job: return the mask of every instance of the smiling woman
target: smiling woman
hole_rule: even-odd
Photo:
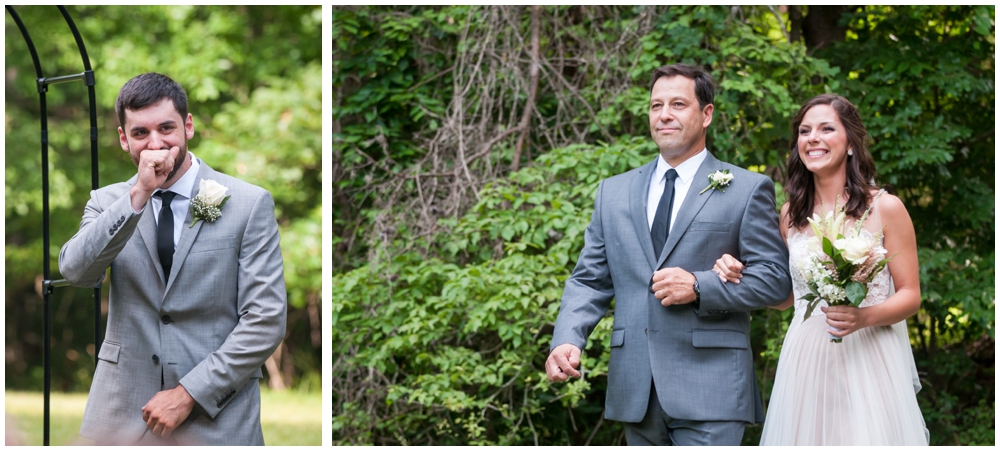
[[[788,159],[789,180],[785,186],[790,201],[782,207],[782,229],[789,251],[794,293],[780,308],[795,307],[781,351],[760,445],[928,445],[929,437],[915,394],[921,388],[906,328],[906,319],[919,311],[920,286],[914,227],[899,198],[878,189],[865,173],[874,175],[874,165],[867,148],[867,134],[856,107],[843,97],[828,94],[815,97],[802,106],[792,123],[792,130],[798,137]],[[713,268],[724,281],[735,282],[743,267],[726,255]],[[795,221],[800,216],[811,216],[812,229]],[[881,271],[886,253],[892,256],[886,271]],[[861,251],[845,237],[861,242]],[[844,253],[829,250],[835,246]],[[802,199],[802,192],[812,195]]]
[[[800,158],[810,172],[816,174],[821,172],[825,174],[844,173],[847,157],[854,152],[848,148],[848,137],[844,127],[834,109],[828,105],[817,105],[807,111],[799,126],[797,145]]]
[[[817,200],[816,193],[822,188],[839,195],[846,202],[845,211],[851,216],[860,217],[867,208],[871,188],[874,184],[876,173],[874,160],[869,150],[870,137],[863,124],[857,108],[843,97],[825,93],[807,101],[793,119],[791,128],[797,137],[789,154],[787,164],[788,180],[785,186],[789,201],[791,225],[799,228],[806,227],[808,217],[812,215]],[[835,198],[823,198],[823,202],[831,210],[836,202]],[[817,179],[822,179],[822,187],[816,184]]]

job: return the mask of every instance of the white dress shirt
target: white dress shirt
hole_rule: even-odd
[[[674,182],[674,197],[673,206],[670,217],[670,226],[671,230],[676,218],[696,174],[700,166],[707,157],[707,148],[685,161],[675,168],[671,167],[659,154],[649,185],[646,207],[648,225],[651,230],[658,205],[664,189],[666,172],[670,169],[675,169],[678,176]]]
[[[190,196],[195,187],[198,172],[200,168],[200,164],[196,157],[190,151],[188,155],[192,162],[186,173],[165,191],[177,193],[170,205],[171,210],[174,215],[174,242],[175,250],[184,227],[189,225],[185,223],[191,200]],[[155,195],[150,198],[154,220],[158,225],[159,214],[162,204],[162,199]],[[160,189],[157,189],[154,193],[164,191]]]

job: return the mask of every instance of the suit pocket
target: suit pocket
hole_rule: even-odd
[[[99,352],[98,358],[102,360],[117,364],[119,359],[121,345],[117,343],[106,341],[104,341]]]
[[[232,249],[235,245],[235,237],[232,236],[228,237],[215,237],[206,239],[204,238],[199,238],[197,242],[192,247],[189,253],[191,254],[211,251],[223,249]]]
[[[699,231],[718,232],[727,233],[730,231],[732,223],[720,222],[692,222],[688,229],[688,230],[693,231]]]
[[[610,347],[621,347],[624,343],[624,339],[625,331],[624,329],[612,330]]]
[[[692,331],[692,345],[696,348],[723,348],[746,349],[749,347],[748,339],[746,335],[739,331],[719,329],[697,329]]]

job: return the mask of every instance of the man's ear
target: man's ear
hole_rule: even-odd
[[[122,127],[119,127],[118,129],[120,140],[120,144],[122,148],[123,151],[129,152],[129,146],[128,142],[127,137]]]
[[[186,140],[190,140],[193,138],[194,134],[193,119],[192,115],[188,112],[185,122],[184,126],[185,130]]]
[[[705,118],[703,122],[703,129],[707,129],[712,122],[714,109],[714,104],[707,104],[703,111]]]

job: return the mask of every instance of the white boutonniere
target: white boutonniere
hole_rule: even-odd
[[[231,196],[226,195],[227,188],[215,181],[201,179],[199,187],[199,192],[191,202],[191,212],[194,219],[188,228],[193,227],[198,221],[203,220],[213,222],[221,217],[221,210],[226,202]]]
[[[724,192],[724,187],[726,187],[734,177],[727,168],[726,170],[717,171],[708,175],[710,181],[708,186],[698,194],[702,194],[711,189],[720,190],[718,191]]]

